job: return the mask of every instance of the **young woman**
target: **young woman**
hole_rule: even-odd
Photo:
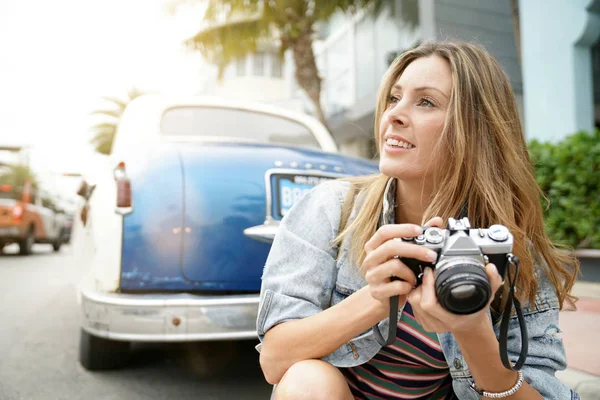
[[[441,42],[424,44],[397,57],[381,81],[375,118],[375,137],[380,156],[379,175],[328,182],[310,191],[283,219],[265,267],[257,326],[261,344],[260,362],[267,381],[275,385],[274,399],[478,399],[484,390],[486,397],[509,397],[513,399],[576,399],[580,397],[556,379],[554,372],[566,368],[565,352],[558,334],[558,313],[564,301],[575,302],[569,293],[579,268],[576,261],[554,247],[545,234],[539,189],[534,177],[509,80],[496,61],[478,44]],[[447,219],[467,214],[472,227],[485,228],[497,223],[506,226],[514,237],[513,253],[521,260],[516,293],[522,304],[530,351],[520,374],[503,366],[499,349],[499,322],[497,318],[507,286],[491,263],[485,269],[494,296],[483,310],[462,316],[450,313],[437,302],[433,272],[426,268],[421,285],[416,286],[416,275],[399,259],[408,258],[431,262],[437,256],[422,246],[395,239],[421,235],[423,223],[443,228]],[[399,295],[397,334],[393,344],[383,347],[376,339],[375,331],[388,332],[390,297]],[[514,363],[522,347],[517,317],[510,319],[507,351]]]

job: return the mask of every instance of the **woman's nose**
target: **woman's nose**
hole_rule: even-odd
[[[393,108],[389,112],[387,117],[390,123],[403,126],[408,124],[409,118],[404,105],[401,100],[400,102],[396,103]]]

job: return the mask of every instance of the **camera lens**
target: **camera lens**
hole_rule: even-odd
[[[471,314],[483,309],[491,297],[491,288],[483,265],[475,260],[467,258],[457,258],[436,267],[436,279],[435,283],[437,296],[438,300],[443,307],[454,314]]]

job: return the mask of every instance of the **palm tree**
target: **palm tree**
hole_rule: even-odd
[[[104,97],[102,98],[113,104],[117,108],[97,110],[92,112],[91,115],[97,115],[103,117],[103,121],[93,125],[91,129],[94,135],[90,142],[94,145],[96,151],[102,154],[110,155],[115,134],[122,115],[128,104],[134,99],[144,94],[144,93],[133,87],[128,93],[128,96],[126,100],[110,97]]]
[[[37,190],[39,186],[37,176],[32,171],[28,165],[21,164],[11,165],[0,162],[0,185],[10,185],[13,192],[18,194],[19,199],[26,187],[30,187],[29,192]]]
[[[313,48],[315,28],[318,23],[327,21],[337,11],[354,13],[359,10],[369,8],[376,14],[384,5],[388,4],[393,7],[397,0],[206,0],[208,4],[205,15],[205,26],[195,35],[184,42],[190,48],[199,50],[206,59],[218,67],[220,78],[225,67],[236,59],[257,52],[257,46],[261,43],[279,43],[280,56],[288,49],[292,50],[295,67],[295,79],[314,105],[316,116],[326,125],[326,121],[321,104],[321,81],[316,64]],[[402,0],[402,19],[413,26],[417,24],[418,14],[415,0]],[[176,3],[189,3],[193,0],[171,0]]]

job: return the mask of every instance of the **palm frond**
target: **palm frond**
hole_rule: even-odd
[[[139,89],[135,87],[132,87],[128,92],[128,99],[127,103],[131,102],[132,100],[145,94],[144,92]]]
[[[104,116],[113,118],[117,119],[121,117],[122,113],[122,110],[118,109],[120,110],[96,110],[89,113],[89,115],[93,115]]]
[[[124,110],[128,103],[128,101],[122,100],[118,98],[112,97],[108,97],[104,96],[101,98],[116,105],[119,110],[121,110],[121,112]]]
[[[110,154],[114,138],[123,113],[130,102],[134,99],[143,95],[145,93],[133,86],[127,93],[127,98],[124,100],[114,97],[106,96],[101,98],[115,105],[116,109],[109,110],[103,109],[93,111],[88,115],[97,115],[111,118],[110,120],[97,123],[90,128],[94,135],[90,142],[94,145],[95,150],[103,154]]]
[[[90,130],[99,132],[106,131],[110,132],[112,131],[116,131],[117,127],[117,123],[109,122],[103,122],[95,124],[90,128],[92,129]]]
[[[112,146],[114,140],[115,132],[103,131],[105,132],[99,132],[89,141],[93,144],[96,151],[102,154],[110,154]]]
[[[264,40],[274,40],[276,37],[274,28],[269,21],[264,21],[254,15],[253,17],[239,18],[238,20],[212,26],[199,32],[193,37],[185,41],[185,45],[192,49],[199,50],[206,60],[218,66],[220,76],[227,65],[235,59],[257,51],[258,43]]]
[[[264,6],[265,2],[262,0],[209,0],[207,8],[204,17],[205,20],[209,22],[221,22],[226,21],[238,15],[245,15],[260,14]]]

